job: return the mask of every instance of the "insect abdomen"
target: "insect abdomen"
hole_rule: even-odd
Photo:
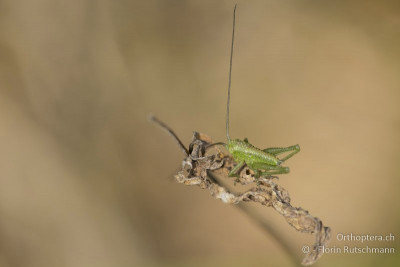
[[[259,149],[248,143],[241,140],[231,140],[228,144],[228,150],[233,156],[236,161],[245,161],[248,165],[252,165],[254,163],[264,163],[269,165],[278,166],[279,161],[274,155],[267,153]]]

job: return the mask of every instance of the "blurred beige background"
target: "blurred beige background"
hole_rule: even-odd
[[[171,138],[146,120],[147,113],[154,113],[173,128],[185,144],[189,144],[193,130],[209,134],[217,141],[225,141],[225,107],[233,1],[88,1],[65,1],[36,0],[32,1],[0,1],[0,266],[292,266],[288,256],[276,242],[239,210],[215,200],[206,191],[177,184],[171,179],[180,166],[183,155]],[[344,243],[336,240],[337,233],[396,235],[395,242],[364,243],[348,242],[352,246],[399,247],[400,229],[399,203],[400,153],[400,6],[398,1],[238,1],[231,109],[231,137],[247,138],[258,147],[300,145],[303,151],[288,161],[292,173],[280,177],[279,183],[290,192],[293,205],[305,208],[332,228],[331,246],[343,247]],[[393,255],[349,254],[323,255],[318,266],[396,266],[400,260],[397,250]],[[300,260],[302,245],[313,243],[314,237],[296,232],[273,209],[251,205],[252,209],[263,216],[289,244]]]

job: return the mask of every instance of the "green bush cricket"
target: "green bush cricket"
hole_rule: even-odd
[[[240,170],[246,165],[254,172],[256,178],[263,177],[270,177],[277,174],[284,174],[289,172],[289,168],[281,166],[281,164],[300,151],[299,145],[295,145],[287,147],[274,147],[263,149],[259,149],[248,142],[247,137],[243,140],[236,139],[232,140],[229,134],[229,118],[230,96],[232,65],[234,42],[236,11],[237,4],[236,6],[235,4],[233,16],[233,25],[229,72],[227,105],[226,114],[226,134],[228,142],[227,144],[220,142],[211,144],[207,148],[216,145],[221,145],[225,146],[237,164],[229,173],[230,177],[239,175]],[[189,152],[176,135],[168,126],[153,116],[148,118],[163,128],[173,137],[184,152],[186,156],[189,156]],[[285,152],[291,152],[283,158],[278,158],[277,156]]]
[[[269,176],[277,174],[289,173],[289,168],[281,166],[281,164],[300,151],[299,145],[295,145],[287,147],[274,147],[263,149],[259,149],[248,142],[247,137],[243,140],[236,139],[232,140],[229,134],[229,117],[230,95],[231,82],[232,64],[234,42],[236,11],[236,6],[235,4],[233,16],[233,25],[231,49],[228,86],[227,108],[226,115],[226,134],[228,142],[225,146],[237,164],[230,172],[228,176],[237,176],[241,169],[246,165],[252,170],[254,171],[257,178],[261,176]],[[286,152],[291,152],[287,155],[280,159],[276,156]],[[224,143],[215,143],[219,145]]]

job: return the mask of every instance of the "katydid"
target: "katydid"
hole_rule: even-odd
[[[232,140],[229,135],[229,118],[230,96],[232,65],[234,42],[236,11],[236,4],[235,6],[233,16],[233,25],[229,72],[227,105],[226,116],[226,134],[228,142],[227,144],[220,142],[209,145],[206,147],[208,148],[215,145],[224,145],[231,155],[234,160],[237,164],[229,173],[229,176],[238,176],[241,169],[246,165],[252,170],[254,171],[256,178],[261,177],[268,177],[272,175],[288,173],[290,168],[281,166],[281,164],[300,151],[299,145],[295,145],[287,147],[274,147],[263,149],[259,149],[248,142],[247,137],[243,140],[236,139]],[[169,132],[177,142],[186,155],[189,156],[189,151],[184,147],[182,143],[173,131],[166,125],[151,115],[149,119],[156,123]],[[291,152],[283,158],[278,158],[277,156],[286,152]]]
[[[226,134],[228,142],[225,146],[237,164],[230,172],[228,176],[237,176],[242,168],[246,165],[255,172],[255,177],[265,176],[269,176],[277,174],[289,173],[289,168],[281,166],[281,164],[300,151],[299,145],[295,145],[287,147],[274,147],[263,149],[259,149],[248,142],[247,137],[243,140],[236,139],[232,140],[229,134],[229,117],[230,95],[231,82],[232,64],[234,42],[236,11],[236,4],[235,6],[233,16],[233,25],[231,49],[230,58],[228,88],[227,106],[226,115]],[[286,152],[291,152],[283,158],[279,158],[276,156]]]

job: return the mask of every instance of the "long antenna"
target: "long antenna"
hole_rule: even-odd
[[[229,134],[229,116],[230,98],[231,79],[232,69],[232,62],[233,54],[234,42],[235,26],[236,14],[236,10],[237,4],[235,4],[233,15],[233,22],[232,41],[231,46],[230,65],[229,73],[228,90],[227,106],[226,123],[226,133],[228,141],[230,141],[231,140]]]
[[[151,114],[148,116],[148,120],[149,120],[157,124],[171,135],[179,146],[186,156],[189,156],[189,152],[178,137],[171,128],[170,128],[164,123],[157,118]]]

